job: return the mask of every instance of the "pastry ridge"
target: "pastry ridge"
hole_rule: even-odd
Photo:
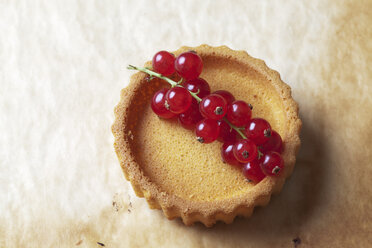
[[[185,225],[191,225],[196,222],[202,222],[205,226],[210,227],[218,221],[222,221],[226,223],[231,223],[236,216],[250,217],[253,212],[255,206],[266,206],[270,200],[272,194],[280,192],[286,179],[290,176],[293,170],[297,153],[300,146],[300,141],[299,134],[301,129],[302,123],[299,117],[299,111],[298,104],[292,99],[290,87],[282,81],[278,72],[268,68],[264,61],[252,57],[245,51],[235,51],[225,46],[213,47],[205,44],[197,47],[188,47],[184,46],[173,53],[177,55],[188,50],[196,50],[201,56],[214,55],[218,55],[230,60],[234,60],[253,68],[268,79],[274,87],[276,91],[281,97],[285,111],[288,131],[286,137],[283,137],[283,142],[285,146],[282,156],[285,163],[285,169],[282,176],[278,178],[267,177],[251,189],[248,194],[239,195],[234,197],[215,201],[193,201],[162,191],[161,187],[152,181],[146,176],[135,158],[132,148],[132,144],[133,135],[131,130],[135,122],[133,114],[130,118],[130,107],[134,100],[135,95],[141,90],[141,86],[146,82],[146,74],[139,72],[132,75],[128,86],[121,91],[121,96],[120,101],[114,110],[115,120],[112,126],[112,131],[115,139],[114,146],[117,155],[122,169],[126,179],[131,183],[135,192],[138,197],[144,197],[147,201],[150,208],[155,209],[161,209],[168,219],[174,219],[180,217],[183,221]],[[151,65],[151,62],[147,62],[146,65]]]

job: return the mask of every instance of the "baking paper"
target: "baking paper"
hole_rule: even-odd
[[[372,243],[372,153],[371,149],[372,131],[372,62],[372,1],[327,1],[323,0],[303,1],[164,1],[3,1],[0,7],[0,247],[243,247],[370,247]],[[118,103],[121,89],[127,85],[132,72],[125,69],[128,64],[141,65],[160,50],[177,50],[181,45],[196,46],[204,43],[215,46],[226,45],[233,49],[245,50],[252,56],[265,60],[269,67],[280,72],[282,79],[291,86],[294,99],[299,103],[303,129],[301,135],[302,145],[293,175],[286,183],[281,193],[273,197],[267,207],[256,209],[251,219],[238,218],[230,225],[220,223],[209,229],[199,224],[187,228],[180,220],[168,221],[160,211],[149,209],[144,199],[136,197],[130,185],[124,178],[113,148],[113,138],[110,127],[113,122],[113,108]]]

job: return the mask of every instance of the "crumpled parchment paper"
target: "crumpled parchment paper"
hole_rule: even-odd
[[[211,1],[136,1],[0,1],[0,247],[297,247],[368,247],[372,245],[372,146],[372,71],[372,29],[372,1]],[[178,220],[168,221],[160,211],[149,209],[144,199],[136,197],[123,176],[113,148],[113,139],[110,129],[113,119],[113,108],[118,103],[120,90],[127,85],[132,72],[125,69],[127,63],[141,65],[160,49],[174,50],[183,45],[195,46],[203,43],[214,45],[227,45],[233,49],[246,50],[251,55],[265,60],[269,67],[279,71],[284,81],[291,86],[294,98],[298,101],[303,122],[302,145],[294,173],[278,196],[274,196],[267,207],[257,209],[250,219],[237,218],[231,226],[220,223],[210,229],[198,224],[187,228]]]

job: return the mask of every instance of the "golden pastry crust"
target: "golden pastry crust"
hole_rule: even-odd
[[[299,133],[301,128],[301,121],[299,117],[297,103],[292,99],[290,87],[281,80],[279,73],[268,68],[263,61],[250,56],[244,51],[234,51],[225,46],[213,47],[206,45],[202,45],[198,47],[183,47],[173,53],[177,55],[188,50],[195,50],[203,59],[210,60],[217,57],[227,65],[233,63],[238,63],[244,68],[249,68],[251,74],[256,74],[271,84],[281,103],[281,110],[284,114],[285,134],[281,133],[284,145],[284,150],[282,154],[285,164],[285,169],[279,178],[267,177],[259,183],[240,194],[233,194],[229,197],[209,200],[197,200],[177,194],[172,193],[146,173],[140,157],[141,152],[136,137],[139,119],[145,108],[149,108],[148,98],[163,84],[160,80],[153,80],[149,84],[146,79],[147,75],[140,72],[133,75],[127,88],[123,89],[121,93],[121,99],[115,110],[115,120],[112,129],[115,139],[114,146],[126,179],[130,181],[137,196],[146,198],[150,208],[161,209],[169,220],[180,216],[186,225],[190,225],[198,221],[209,227],[219,220],[230,224],[237,215],[249,217],[252,213],[255,206],[265,206],[269,201],[272,193],[280,192],[285,180],[293,171],[296,155],[300,145]]]

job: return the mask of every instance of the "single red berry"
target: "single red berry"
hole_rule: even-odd
[[[188,110],[185,112],[180,114],[178,117],[179,122],[185,129],[194,130],[195,128],[196,123],[197,123],[203,119],[202,115],[200,113],[198,104],[194,98],[192,102],[192,103]]]
[[[233,149],[234,154],[237,160],[243,163],[246,163],[252,161],[257,158],[258,153],[257,148],[253,141],[252,141],[248,139],[243,139],[235,142]]]
[[[174,87],[167,92],[166,96],[165,107],[171,111],[172,112],[178,114],[185,112],[191,106],[192,98],[191,94],[184,88],[180,87]]]
[[[223,90],[219,90],[212,93],[213,94],[217,94],[221,96],[225,99],[226,103],[229,104],[233,102],[234,100],[235,102],[235,98],[229,91]]]
[[[246,102],[238,100],[231,103],[228,107],[226,116],[227,118],[233,125],[238,126],[243,126],[247,124],[251,118],[252,112],[250,107]]]
[[[163,88],[155,93],[153,96],[151,103],[151,107],[154,113],[158,115],[160,117],[167,119],[173,118],[176,114],[173,113],[166,109],[165,104],[165,96],[169,89]]]
[[[232,141],[232,142],[236,141],[238,133],[233,129],[223,120],[219,120],[218,122],[220,127],[220,134],[218,138],[219,141],[222,142]]]
[[[203,65],[201,57],[194,52],[190,51],[189,52],[185,52],[179,55],[176,59],[175,64],[175,68],[179,75],[184,78],[188,80],[190,80],[198,78],[202,71]]]
[[[157,72],[165,76],[169,76],[173,74],[175,71],[174,65],[175,63],[175,56],[172,54],[166,51],[160,51],[154,55],[152,62],[152,66],[155,72]]]
[[[202,98],[210,94],[210,88],[209,84],[205,80],[201,78],[196,78],[198,79],[188,80],[182,83],[183,87],[192,92],[195,93],[199,91],[200,92],[196,95],[201,98]]]
[[[261,164],[259,160],[257,159],[254,160],[243,165],[243,173],[245,177],[249,180],[255,182],[253,183],[258,183],[266,177],[261,168]]]
[[[255,145],[261,145],[267,142],[269,139],[271,135],[271,127],[269,123],[265,119],[259,118],[252,118],[248,123],[245,130],[247,137],[257,144]]]
[[[276,152],[281,153],[283,145],[281,136],[275,131],[273,129],[271,132],[271,135],[268,141],[262,145],[260,150],[263,152],[273,151]]]
[[[197,140],[202,143],[210,143],[214,141],[218,138],[220,130],[220,128],[216,120],[208,119],[204,119],[202,120],[196,124],[196,128],[195,132],[197,137]]]
[[[227,106],[226,102],[223,97],[219,96],[221,95],[212,94],[203,98],[199,105],[200,113],[201,111],[202,116],[209,119],[218,120],[222,119],[225,115],[227,110]]]
[[[279,176],[282,171],[284,168],[284,162],[280,154],[276,152],[272,152],[272,151],[264,154],[262,161],[261,167],[264,173],[269,176]]]
[[[239,166],[243,165],[235,158],[233,151],[234,142],[228,141],[223,144],[221,148],[221,154],[223,162],[227,163],[234,166]]]

